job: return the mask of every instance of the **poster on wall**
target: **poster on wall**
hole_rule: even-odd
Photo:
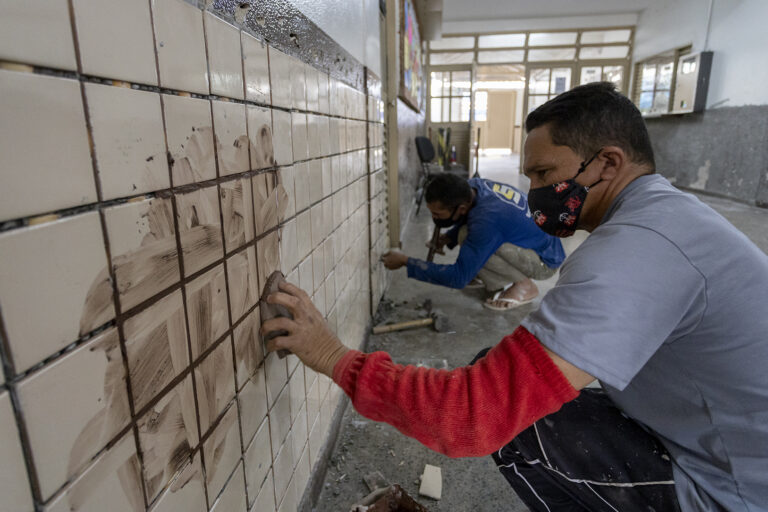
[[[418,22],[412,0],[401,0],[401,26],[400,85],[400,97],[411,107],[418,112],[422,111],[424,78],[423,75],[421,43]]]

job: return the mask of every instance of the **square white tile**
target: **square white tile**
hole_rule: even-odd
[[[122,311],[126,311],[179,281],[180,277],[172,204],[170,199],[155,198],[148,200],[135,201],[103,209],[109,242],[112,265]]]
[[[318,96],[319,92],[318,87],[318,71],[313,67],[307,64],[305,68],[306,90],[306,96],[307,110],[313,112],[319,112],[319,100]]]
[[[322,113],[329,114],[329,76],[323,71],[317,69],[318,89],[318,110]]]
[[[270,105],[271,103],[270,78],[269,74],[268,55],[267,45],[253,36],[244,31],[241,31],[242,48],[246,98],[247,100]]]
[[[0,189],[0,221],[48,212],[54,210],[96,202],[96,191],[80,87],[78,81],[27,73],[0,70],[0,90],[4,91],[0,99],[0,174],[3,185]]]
[[[310,206],[310,170],[311,162],[302,162],[294,165],[294,179],[295,203],[296,211],[300,212],[306,209]]]
[[[246,449],[244,456],[245,471],[247,488],[252,501],[255,499],[261,487],[269,474],[272,463],[272,456],[270,443],[269,426],[269,422],[266,417],[262,422]]]
[[[69,4],[67,0],[35,0],[15,1],[11,0],[0,3],[0,60],[5,60],[75,71],[77,67],[69,11]]]
[[[309,200],[311,204],[315,204],[323,198],[323,164],[325,160],[319,159],[309,161],[308,181],[309,179]]]
[[[275,512],[274,480],[271,468],[268,471],[267,477],[260,490],[257,490],[258,494],[255,498],[255,500],[249,512]],[[253,492],[249,487],[249,493]]]
[[[294,161],[298,161],[307,160],[308,155],[307,115],[303,113],[293,112],[291,115],[291,137]]]
[[[183,256],[184,271],[187,277],[223,257],[223,252],[221,226],[221,218],[219,208],[219,194],[216,185],[203,188],[187,193],[176,195],[178,224]]]
[[[210,75],[210,88],[212,94],[231,98],[244,99],[243,68],[240,40],[240,33],[238,28],[217,17],[213,13],[205,11],[204,20]]]
[[[277,501],[282,501],[288,489],[293,472],[294,461],[292,441],[288,438],[278,451],[273,462],[273,466],[275,490]]]
[[[174,187],[202,181],[216,179],[216,171],[213,130],[210,101],[191,97],[163,94],[161,98],[165,114],[165,122],[167,142],[172,161],[171,171]]]
[[[259,330],[261,324],[260,309],[257,307],[247,314],[241,323],[234,328],[233,334],[237,389],[242,390],[251,381],[248,379],[258,379],[252,383],[256,386],[262,385],[262,392],[266,403],[266,395],[262,365],[264,357],[264,351]],[[257,403],[252,403],[252,410],[258,412]],[[246,414],[241,406],[241,415],[244,419]]]
[[[268,408],[273,408],[279,394],[288,382],[287,364],[285,359],[280,359],[275,352],[269,352],[265,359],[265,374],[267,389],[267,394]]]
[[[221,494],[211,508],[211,512],[245,511],[247,507],[243,467],[239,461],[234,475],[233,473]]]
[[[144,507],[142,489],[139,473],[135,470],[139,465],[133,433],[129,431],[114,445],[96,459],[91,466],[50,503],[43,508],[44,512],[69,512],[73,510],[140,510]]]
[[[292,141],[291,124],[291,113],[280,110],[272,109],[273,125],[273,133],[272,138],[274,150],[274,157],[277,165],[280,166],[290,165],[294,162]]]
[[[36,468],[43,499],[47,499],[69,478],[73,476],[129,422],[130,416],[125,375],[117,330],[111,328],[69,354],[24,379],[18,386],[18,396],[26,422],[30,445]],[[74,396],[78,397],[76,401],[70,399]]]
[[[192,512],[206,512],[207,508],[203,480],[203,473],[199,451],[190,463],[180,471],[178,475],[150,508],[150,512],[175,512],[179,511]]]
[[[126,2],[119,0],[73,0],[73,5],[82,70],[85,74],[153,85],[158,84],[149,2]],[[116,31],[114,24],[106,20],[119,20],[120,28]]]
[[[247,131],[246,110],[244,104],[213,100],[212,105],[215,138],[218,150],[219,175],[223,176],[248,171],[250,166],[249,142]]]
[[[192,358],[195,360],[219,339],[229,327],[228,307],[224,265],[220,264],[185,285],[190,336]]]
[[[137,421],[139,442],[143,456],[143,474],[146,486],[148,501],[154,501],[165,485],[183,470],[183,465],[190,460],[193,449],[197,447],[199,440],[195,410],[195,402],[192,378],[188,375],[172,389],[151,406]]]
[[[270,426],[270,434],[273,447],[282,445],[286,438],[290,430],[291,425],[290,406],[290,395],[289,386],[285,386],[281,391],[278,396],[273,407],[269,410]]]
[[[24,459],[14,414],[12,408],[10,397],[8,391],[2,391],[0,395],[0,458],[3,462],[3,476],[0,480],[0,493],[3,497],[4,506],[9,510],[30,512],[34,510]]]
[[[125,348],[128,361],[128,369],[130,376],[132,396],[135,410],[141,409],[157,396],[167,385],[189,365],[186,328],[181,292],[177,290],[124,321]]]
[[[220,183],[220,197],[223,219],[225,250],[230,252],[253,240],[254,236],[254,222],[252,188],[250,178],[246,177]]]
[[[275,166],[275,155],[273,143],[272,120],[271,110],[267,108],[248,105],[247,110],[247,125],[249,137],[251,144],[251,169],[263,169]]]
[[[197,394],[197,400],[201,431],[204,436],[235,396],[234,377],[234,370],[232,364],[232,349],[230,337],[228,337],[209,353],[194,371]],[[238,430],[238,445],[239,443],[239,428],[236,424],[234,429]]]
[[[238,399],[241,413],[241,425],[244,444],[248,445],[265,419],[267,414],[267,399],[265,373],[262,369],[258,369],[254,375],[247,379],[245,385],[238,395]]]
[[[294,109],[305,110],[307,109],[306,93],[306,78],[305,69],[306,65],[300,60],[291,58],[291,62],[290,73],[292,106]]]
[[[308,149],[308,154],[309,158],[318,158],[321,154],[321,136],[320,131],[321,127],[320,122],[320,116],[313,114],[307,114],[307,127]]]
[[[21,372],[63,348],[81,336],[106,323],[114,317],[111,282],[109,278],[105,249],[98,213],[90,213],[64,218],[48,223],[0,233],[0,305],[2,309],[12,358],[17,372]]]
[[[292,108],[291,72],[294,60],[289,56],[270,46],[268,49],[269,61],[270,88],[271,92],[272,105],[287,108]]]
[[[85,87],[99,177],[103,199],[110,199],[130,196],[168,188],[170,184],[164,132],[159,94],[121,87],[87,83]]]
[[[181,0],[151,0],[153,15],[160,84],[162,87],[201,94],[209,94],[209,81],[203,23],[203,14],[200,9]]]
[[[204,455],[204,461],[206,468],[206,482],[210,501],[214,500],[219,494],[230,477],[237,467],[242,453],[239,428],[237,417],[237,405],[234,400],[203,445]],[[243,480],[242,472],[239,479]]]
[[[292,219],[282,226],[280,237],[280,258],[283,274],[286,275],[292,271],[296,266],[298,262],[297,257],[297,241],[296,220]]]

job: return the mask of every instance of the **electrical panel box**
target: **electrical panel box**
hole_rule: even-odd
[[[676,84],[674,94],[674,104],[670,114],[676,114],[698,112],[702,112],[705,108],[713,56],[713,52],[707,51],[699,53],[683,55],[678,58]]]

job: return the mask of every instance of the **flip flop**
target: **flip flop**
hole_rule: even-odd
[[[511,304],[511,307],[501,307],[491,304],[487,301],[483,301],[483,306],[489,309],[497,311],[508,311],[532,302],[535,297],[530,299],[520,301],[516,299],[500,297],[502,296],[500,295],[510,289],[516,283],[510,283],[501,290],[497,291],[492,297],[491,302],[499,301],[505,303]]]

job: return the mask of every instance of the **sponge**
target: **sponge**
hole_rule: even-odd
[[[279,291],[279,284],[286,281],[284,275],[279,271],[274,271],[267,279],[260,298],[260,312],[262,325],[266,321],[275,318],[282,317],[293,318],[290,312],[282,305],[267,303],[267,297],[271,294]],[[273,338],[288,334],[283,329],[270,332],[263,336],[262,341],[265,347],[267,342]],[[290,354],[290,351],[286,349],[281,349],[276,352],[281,359]]]

